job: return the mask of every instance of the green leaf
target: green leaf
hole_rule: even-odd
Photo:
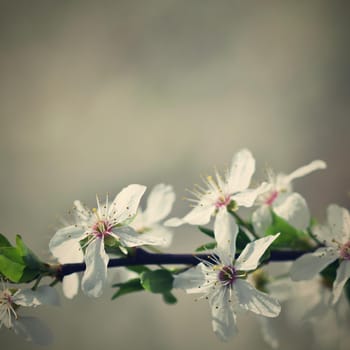
[[[141,283],[144,289],[149,291],[153,293],[161,293],[163,294],[168,292],[172,289],[173,285],[173,279],[174,279],[172,275],[169,271],[165,270],[156,270],[154,271],[146,271],[141,274]]]
[[[13,247],[0,247],[0,273],[13,282],[19,282],[23,274],[25,267],[25,263],[22,257],[18,252],[17,248]]]
[[[196,248],[196,252],[200,252],[208,250],[210,250],[214,249],[217,245],[218,244],[214,241],[215,242],[209,242]]]
[[[175,296],[170,292],[165,292],[167,293],[163,293],[163,298],[164,302],[166,302],[168,304],[173,304],[177,303],[177,300]]]
[[[135,278],[124,283],[119,283],[112,285],[115,287],[119,287],[118,291],[112,296],[112,300],[113,300],[123,295],[135,292],[144,290],[143,286],[142,286],[139,278]]]
[[[4,235],[0,234],[0,247],[11,247],[11,245],[7,238]]]
[[[18,249],[20,255],[22,256],[25,263],[28,268],[36,270],[40,269],[42,263],[38,257],[25,245],[20,235],[16,235],[16,239],[17,251]]]
[[[239,226],[239,230],[236,241],[236,250],[238,251],[242,251],[248,243],[252,242],[251,241],[245,232]]]
[[[292,226],[286,221],[280,217],[272,211],[271,211],[273,222],[271,226],[265,231],[265,236],[273,235],[279,232],[280,236],[272,243],[271,248],[287,248],[302,249],[306,249],[310,248],[309,237],[305,232],[298,230]]]
[[[18,234],[16,237],[16,247],[12,247],[8,240],[2,235],[0,237],[1,246],[0,244],[0,273],[14,283],[21,283],[33,281],[35,279],[39,276],[41,272],[46,270],[44,263],[40,261],[32,251],[28,248],[27,248],[22,239]]]
[[[203,233],[212,238],[215,238],[214,231],[208,228],[202,226],[198,226],[198,229]]]
[[[149,268],[143,265],[136,265],[134,266],[126,266],[127,269],[136,273],[140,274],[146,271],[152,271]]]
[[[328,285],[332,288],[333,283],[336,277],[337,270],[339,266],[339,261],[338,259],[332,263],[320,272],[321,275],[324,279],[327,285]]]

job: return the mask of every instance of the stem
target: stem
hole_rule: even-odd
[[[150,253],[140,248],[136,248],[134,255],[122,258],[109,259],[108,268],[125,266],[146,265],[176,265],[180,264],[187,265],[196,265],[204,260],[209,260],[211,255],[209,254],[160,254]],[[269,261],[289,261],[294,260],[306,253],[306,251],[285,250],[281,251],[271,251]],[[73,263],[69,264],[63,264],[58,267],[55,274],[56,278],[60,279],[73,273],[84,271],[86,267],[85,263]]]

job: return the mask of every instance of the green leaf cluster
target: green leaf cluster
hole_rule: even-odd
[[[112,296],[112,300],[124,295],[131,293],[145,290],[157,294],[162,294],[163,300],[169,304],[173,304],[177,302],[176,298],[171,292],[173,285],[173,276],[171,272],[164,269],[152,270],[144,266],[129,266],[128,269],[139,274],[139,277],[128,280],[127,282],[114,284],[113,286],[118,288],[117,292]]]
[[[47,267],[24,243],[20,235],[16,235],[16,245],[12,246],[8,239],[4,235],[0,234],[0,274],[13,283],[21,283],[30,282],[39,277],[41,273],[47,271]]]
[[[282,218],[272,211],[271,210],[272,218],[272,223],[265,232],[265,236],[272,235],[280,233],[280,236],[272,243],[271,248],[287,248],[307,250],[311,247],[309,235],[303,231],[298,230]]]

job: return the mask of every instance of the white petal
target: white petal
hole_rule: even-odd
[[[308,164],[297,169],[290,174],[284,177],[286,182],[290,182],[295,179],[301,177],[302,177],[316,170],[323,169],[327,168],[326,167],[326,163],[323,161],[319,160],[315,160]]]
[[[133,184],[126,187],[116,196],[114,200],[111,204],[109,208],[109,217],[114,219],[119,223],[123,223],[132,219],[136,214],[139,204],[140,200],[146,189],[146,187],[141,185]]]
[[[273,282],[268,283],[266,287],[269,293],[270,294],[274,297],[280,301],[285,301],[291,298],[295,292],[296,287],[294,282],[291,281],[290,278],[281,278],[283,279],[278,279],[271,281]]]
[[[276,330],[274,327],[274,322],[276,322],[276,320],[267,318],[262,316],[258,316],[258,319],[261,327],[261,331],[264,341],[273,349],[277,349],[279,346],[279,342],[277,337]]]
[[[152,239],[156,238],[160,240],[159,248],[160,247],[166,248],[171,245],[173,237],[173,233],[169,230],[166,228],[160,225],[155,225],[150,227],[150,231],[148,231],[144,233],[142,233],[142,237],[148,239]]]
[[[278,234],[265,237],[261,238],[257,240],[247,244],[238,258],[235,264],[235,267],[237,270],[248,271],[256,269],[259,263],[259,260],[268,248],[279,235],[279,232]]]
[[[262,205],[253,213],[252,218],[252,223],[255,231],[258,236],[264,236],[267,229],[267,228],[271,226],[272,222],[272,217],[270,209],[270,207],[266,205]]]
[[[333,241],[332,242],[333,236],[328,225],[317,225],[312,228],[312,231],[316,238],[322,243],[328,246],[331,246],[338,247],[337,243]]]
[[[54,251],[54,256],[58,259],[60,263],[76,263],[83,262],[83,257],[84,257],[82,249],[80,245],[79,241],[70,240],[65,242],[64,242],[57,247]]]
[[[99,297],[102,293],[104,284],[107,278],[107,267],[109,259],[108,255],[105,252],[103,239],[97,238],[89,244],[86,249],[85,256],[86,269],[83,276],[82,283],[82,288],[83,292],[89,296],[94,297]]]
[[[339,299],[341,295],[344,286],[347,281],[350,277],[350,261],[348,260],[342,260],[337,270],[337,273],[336,278],[333,285],[333,294],[332,303],[335,304]]]
[[[30,341],[34,344],[42,346],[46,346],[50,345],[53,341],[53,336],[51,331],[44,322],[37,318],[33,317],[22,317],[13,322],[13,328],[15,333],[21,336],[28,341]]]
[[[76,217],[78,220],[87,221],[90,219],[92,213],[91,212],[88,208],[81,203],[81,201],[77,200],[74,201],[75,213]]]
[[[84,230],[80,227],[76,227],[75,225],[71,225],[63,228],[57,231],[50,241],[49,244],[49,248],[51,252],[54,256],[56,256],[56,254],[60,255],[61,250],[61,245],[67,242],[68,241],[77,241],[81,240],[84,236]]]
[[[257,290],[248,283],[241,279],[237,279],[233,285],[236,292],[237,297],[239,305],[244,309],[250,311],[254,313],[268,317],[275,317],[279,315],[281,307],[278,301],[267,294],[261,292]]]
[[[296,193],[281,193],[276,199],[273,204],[273,209],[276,214],[281,217],[294,227],[300,230],[305,230],[309,226],[310,222],[310,215],[308,207],[306,202],[304,198],[300,194]]]
[[[120,241],[121,244],[126,247],[132,247],[146,245],[155,245],[162,246],[165,242],[165,238],[160,236],[152,235],[151,233],[145,234],[140,234],[136,232],[129,226],[120,227],[113,229],[113,236]]]
[[[39,286],[36,290],[28,289],[20,290],[13,295],[13,300],[17,305],[26,306],[37,306],[42,304],[49,305],[59,305],[59,298],[56,290],[49,286]]]
[[[186,216],[181,219],[177,218],[172,218],[166,221],[164,225],[167,226],[172,227],[176,227],[186,223],[193,225],[203,225],[207,224],[210,220],[211,216],[215,210],[215,207],[211,205],[203,205],[199,204],[190,211]]]
[[[184,272],[174,276],[173,288],[182,289],[189,293],[201,293],[206,291],[202,288],[205,283],[205,275],[202,271],[202,262],[200,264],[192,268],[191,268]]]
[[[255,202],[258,196],[259,196],[264,192],[265,192],[268,185],[268,184],[264,182],[258,188],[252,189],[248,189],[235,194],[231,196],[231,199],[235,201],[236,202],[238,206],[251,207]]]
[[[226,341],[237,333],[237,330],[235,316],[232,309],[229,301],[230,299],[230,292],[229,288],[218,288],[211,294],[209,298],[209,302],[211,307],[212,320],[212,324],[213,330],[220,340]]]
[[[347,243],[350,239],[350,217],[349,213],[346,209],[334,204],[333,204],[328,207],[327,213],[328,219],[328,223],[330,227],[331,233],[334,239],[342,243]]]
[[[255,170],[255,160],[252,155],[250,151],[246,149],[242,149],[242,150],[238,152],[234,155],[229,173],[226,180],[227,184],[227,187],[231,193],[238,192],[247,189],[250,183],[253,174]]]
[[[71,299],[78,294],[79,286],[79,275],[76,273],[69,275],[64,277],[62,283],[63,292],[66,297],[70,299]]]
[[[296,260],[293,264],[290,273],[292,280],[296,281],[303,280],[311,279],[317,275],[321,271],[331,263],[336,260],[339,256],[334,248],[330,247],[320,248],[314,252],[305,254]]]
[[[153,188],[147,200],[147,206],[144,214],[146,218],[146,222],[149,224],[156,223],[164,219],[170,212],[172,208],[173,204],[175,200],[175,194],[171,185],[159,184]]]
[[[227,264],[227,265],[231,264],[235,256],[236,246],[236,240],[239,229],[233,217],[227,211],[225,207],[218,211],[215,219],[214,228],[215,239],[217,243],[217,250],[220,257],[224,256],[229,258],[229,261],[224,261],[221,259],[222,263]]]

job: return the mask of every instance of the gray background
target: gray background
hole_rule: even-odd
[[[202,174],[212,173],[215,165],[222,170],[228,165],[234,152],[243,147],[249,147],[256,157],[259,170],[256,179],[261,179],[267,166],[286,173],[314,159],[324,159],[328,164],[328,169],[296,181],[296,188],[308,199],[313,214],[323,219],[326,207],[331,201],[349,207],[349,72],[348,6],[343,1],[177,1],[171,0],[137,1],[0,1],[0,231],[12,238],[20,232],[26,241],[41,257],[50,261],[47,244],[74,201],[80,199],[93,206],[95,194],[116,193],[129,183],[141,183],[150,187],[160,182],[173,184],[178,195],[173,214],[182,215],[188,210],[188,204],[180,199]],[[81,295],[72,301],[62,300],[62,308],[39,308],[30,313],[42,317],[54,331],[55,341],[50,349],[99,348],[137,349],[237,349],[265,348],[253,317],[244,317],[239,321],[240,335],[227,344],[220,343],[211,331],[209,308],[204,301],[195,303],[193,297],[178,293],[178,306],[163,305],[157,295],[135,294],[111,303],[112,290],[107,288],[102,298],[93,300]],[[300,326],[296,329],[281,321],[282,349],[316,349],[309,330]],[[188,227],[177,228],[173,251],[191,251],[205,239]],[[0,330],[1,349],[19,348],[36,349],[9,332]]]

